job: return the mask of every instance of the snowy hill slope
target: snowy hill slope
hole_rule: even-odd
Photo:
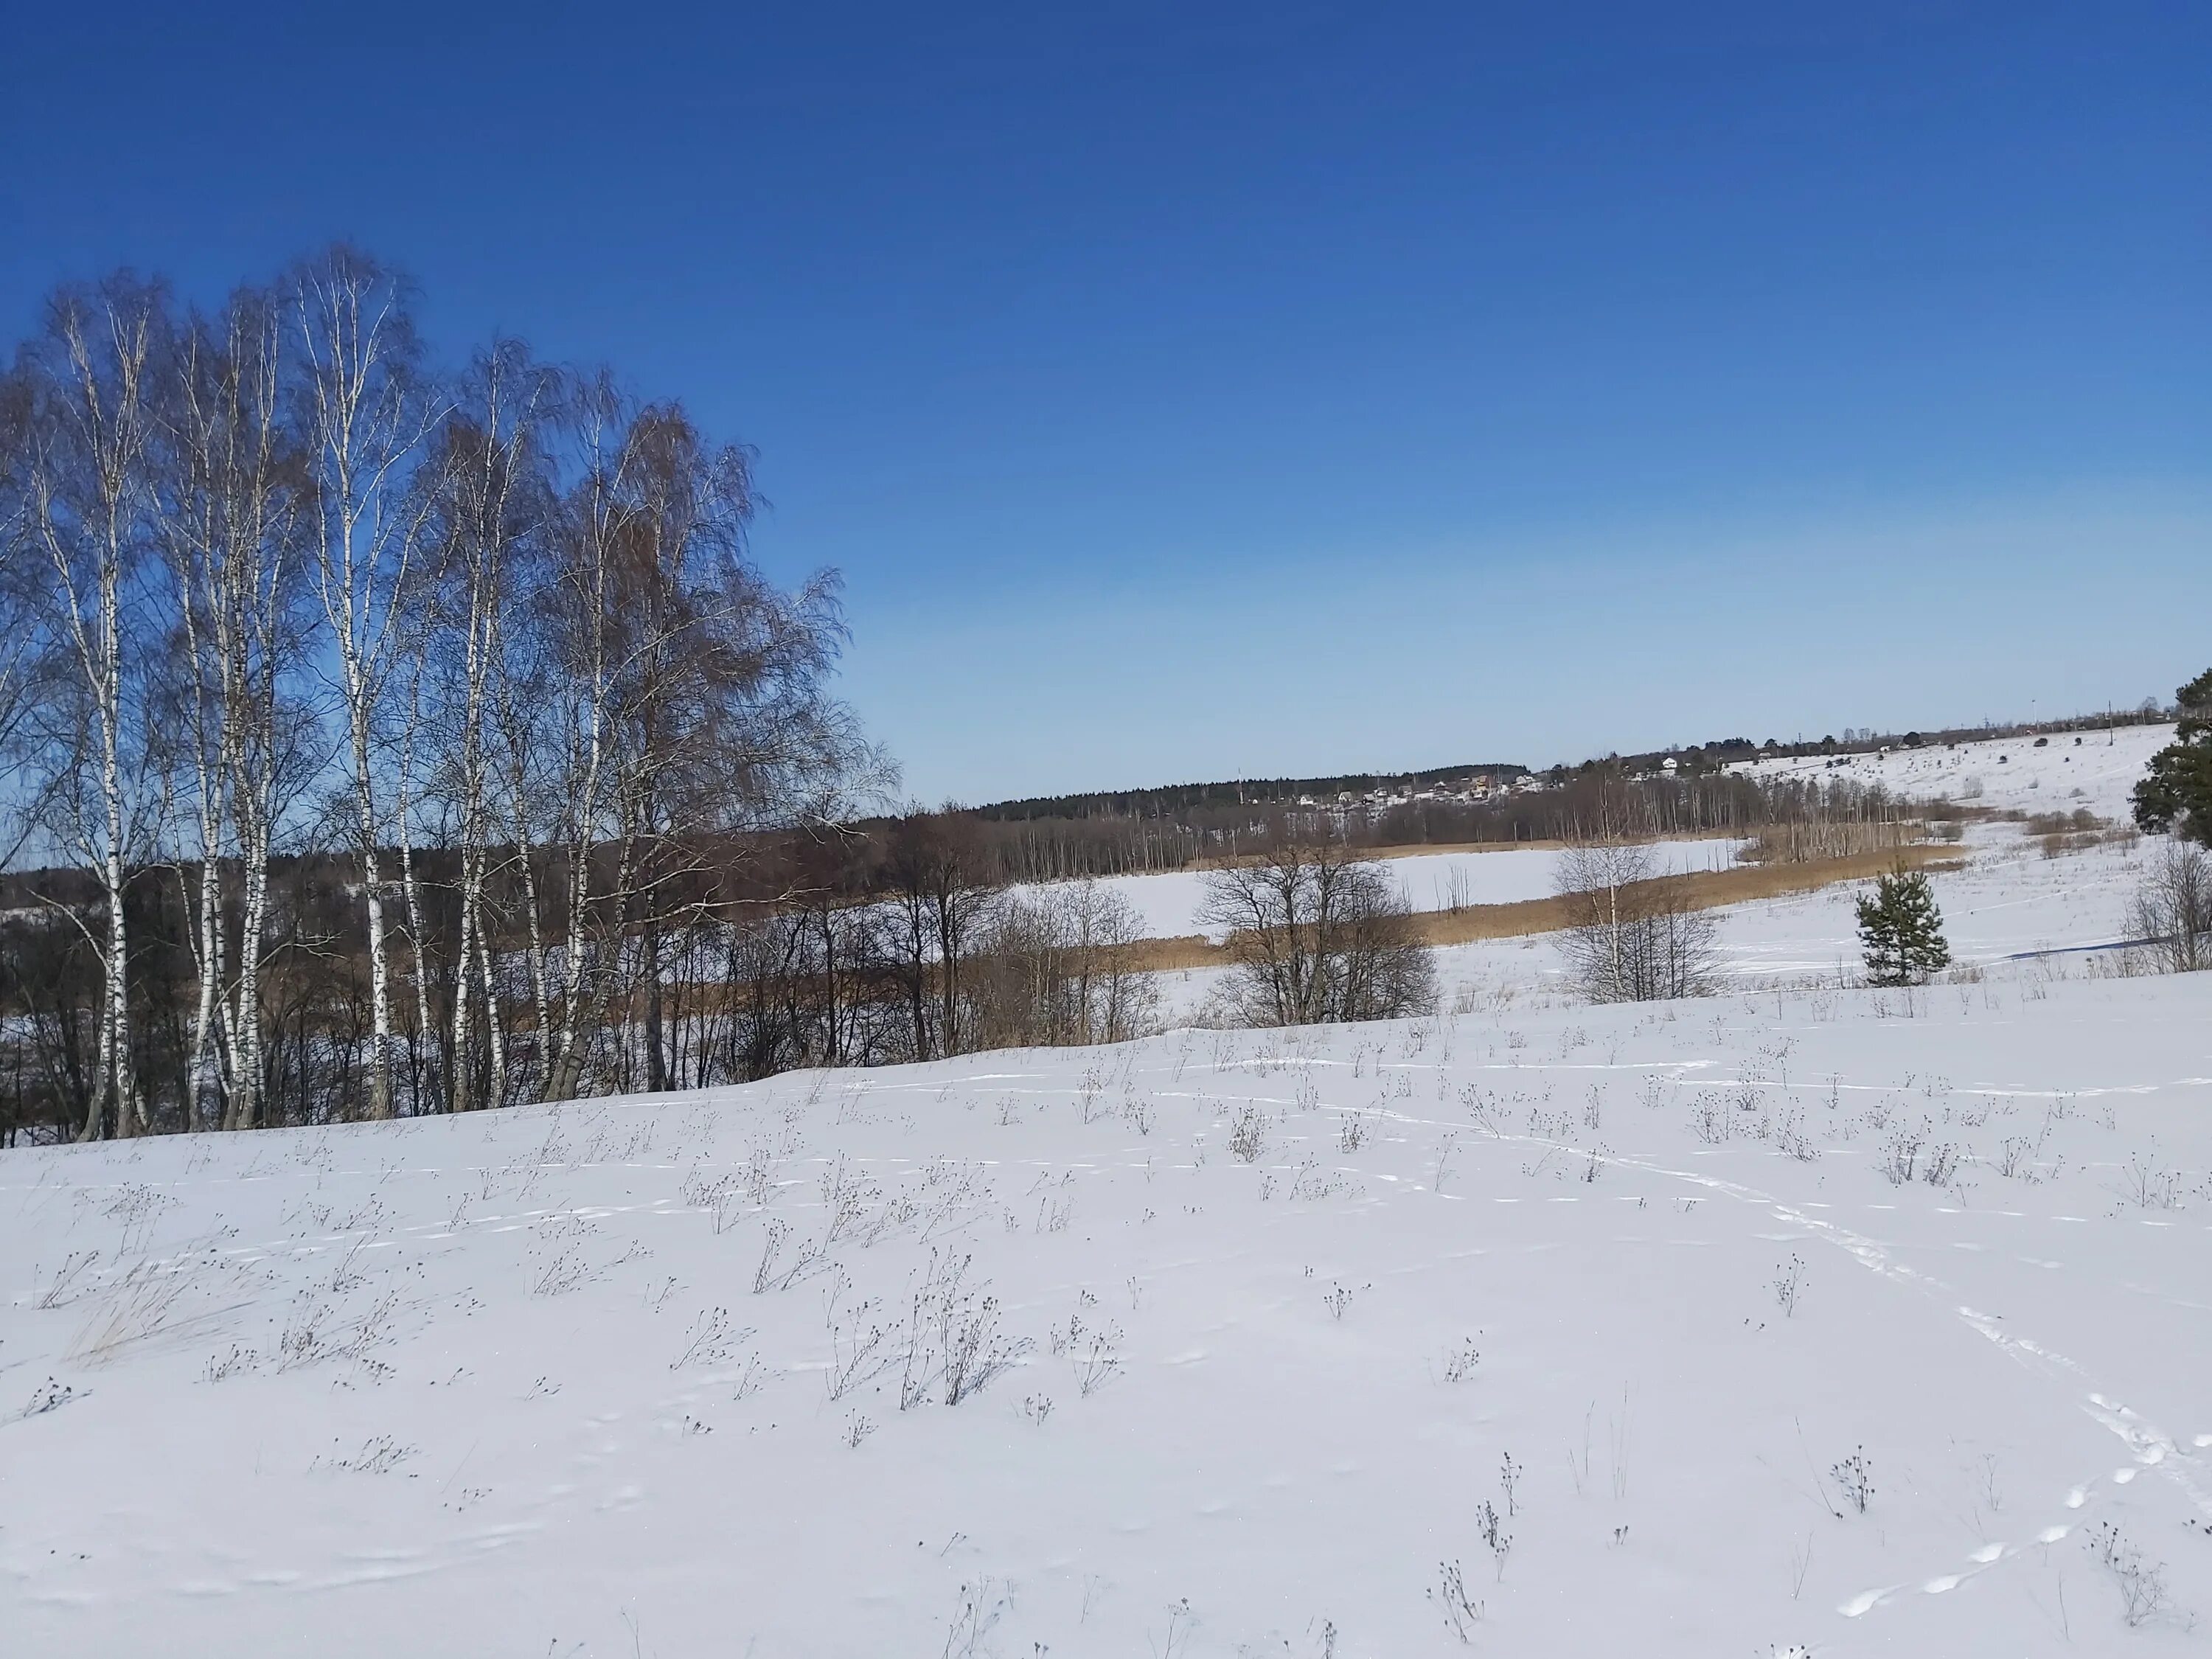
[[[1918,800],[1973,801],[1987,807],[2037,813],[2087,809],[2113,822],[2126,823],[2131,815],[2131,793],[2153,754],[2173,741],[2174,727],[2169,725],[2118,726],[2108,732],[2051,734],[2042,749],[2029,737],[1839,757],[1830,774],[1864,783],[1879,783],[1896,794]],[[1819,776],[1828,764],[1816,757],[1739,763],[1729,769],[1749,776]]]
[[[801,1076],[710,1096],[591,1103],[389,1125],[0,1154],[0,1650],[28,1654],[1012,1656],[1975,1655],[2196,1652],[2186,1617],[2212,1612],[2212,979],[1945,986],[1915,996],[1820,991],[1271,1034],[1180,1033],[1114,1050],[994,1054],[884,1073]]]

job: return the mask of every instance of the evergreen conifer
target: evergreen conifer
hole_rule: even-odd
[[[2176,691],[2180,711],[2175,742],[2153,757],[2146,776],[2137,784],[2133,796],[2135,822],[2144,830],[2172,832],[2180,838],[2212,848],[2212,670],[2209,670]]]
[[[1875,892],[1857,900],[1857,916],[1869,983],[1888,987],[1920,984],[1951,961],[1931,884],[1925,873],[1899,869],[1879,877]]]

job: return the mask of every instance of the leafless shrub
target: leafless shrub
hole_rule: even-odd
[[[2037,1144],[2020,1136],[2007,1137],[2001,1145],[1996,1166],[2000,1174],[2006,1178],[2029,1178],[2032,1168],[2032,1160],[2038,1149]]]
[[[1446,1628],[1462,1644],[1471,1644],[1483,1613],[1483,1603],[1469,1600],[1461,1564],[1455,1560],[1438,1563],[1439,1583],[1427,1590],[1428,1598],[1440,1609]]]
[[[1845,1503],[1857,1514],[1864,1516],[1875,1490],[1871,1477],[1871,1467],[1862,1446],[1831,1467],[1830,1476],[1835,1480]]]
[[[1493,1504],[1486,1499],[1477,1514],[1478,1529],[1486,1546],[1492,1553],[1497,1579],[1501,1581],[1504,1566],[1512,1546],[1511,1537],[1504,1529],[1503,1522]]]
[[[821,1199],[827,1215],[823,1244],[825,1250],[859,1228],[871,1206],[882,1199],[881,1186],[851,1168],[846,1156],[841,1152],[820,1179]]]
[[[299,1303],[280,1334],[278,1346],[278,1370],[286,1370],[313,1363],[327,1356],[328,1349],[326,1330],[336,1312],[330,1304],[319,1298],[307,1298]]]
[[[1389,872],[1376,863],[1359,859],[1340,842],[1283,838],[1251,861],[1206,872],[1196,919],[1202,928],[1225,934],[1233,970],[1219,992],[1226,1017],[1251,1026],[1287,1026],[1397,1018],[1430,1011],[1437,1000],[1432,954],[1419,936],[1406,902]]]
[[[761,1294],[770,1289],[783,1291],[824,1266],[828,1252],[822,1242],[810,1239],[801,1243],[787,1263],[781,1260],[782,1249],[794,1230],[780,1218],[770,1219],[764,1238],[763,1252],[753,1280],[753,1293]]]
[[[696,1319],[685,1346],[668,1365],[672,1371],[696,1364],[713,1366],[726,1363],[735,1351],[755,1334],[750,1328],[736,1328],[726,1309],[720,1306],[702,1311]]]
[[[1793,1316],[1803,1285],[1803,1262],[1794,1252],[1788,1263],[1779,1270],[1772,1283],[1772,1289],[1778,1304],[1787,1316]]]
[[[109,1218],[121,1221],[127,1226],[149,1219],[178,1201],[169,1195],[143,1184],[125,1183],[102,1207],[101,1212]]]
[[[234,1343],[225,1354],[211,1356],[203,1371],[204,1381],[219,1383],[233,1376],[252,1371],[258,1367],[258,1355],[256,1350]]]
[[[1788,1156],[1796,1161],[1806,1163],[1818,1161],[1822,1155],[1820,1148],[1810,1140],[1804,1133],[1802,1112],[1796,1112],[1783,1118],[1774,1126],[1773,1139],[1776,1145]]]
[[[2119,1174],[2119,1192],[2124,1200],[2139,1208],[2168,1211],[2182,1208],[2185,1194],[2180,1170],[2161,1165],[2155,1148],[2135,1153]]]
[[[1560,939],[1569,981],[1586,1000],[1599,1003],[1665,1000],[1705,994],[1711,988],[1717,969],[1717,926],[1711,914],[1696,907],[1686,878],[1660,872],[1651,846],[1604,831],[1571,844],[1562,854],[1554,882],[1570,917]]]
[[[702,1170],[696,1168],[686,1175],[678,1190],[685,1207],[704,1211],[710,1216],[714,1233],[720,1237],[742,1213],[746,1192],[743,1176],[735,1173],[709,1178]]]
[[[2168,839],[2148,857],[2129,911],[2129,929],[2142,941],[2134,950],[2162,972],[2192,972],[2212,967],[2212,854],[2184,840]]]
[[[96,1249],[70,1253],[47,1284],[37,1296],[34,1305],[40,1310],[52,1310],[67,1304],[82,1293],[79,1287],[83,1276],[99,1259],[100,1253]]]
[[[55,1410],[80,1395],[80,1391],[71,1385],[60,1384],[50,1376],[44,1382],[35,1389],[18,1416],[25,1419]]]
[[[764,1147],[749,1148],[746,1162],[738,1173],[741,1190],[749,1203],[757,1208],[765,1208],[776,1191],[775,1175],[775,1163],[773,1154]]]
[[[944,1403],[957,1407],[1020,1361],[1033,1345],[1028,1339],[1007,1339],[1000,1332],[1000,1305],[984,1285],[969,1285],[967,1277],[972,1257],[933,1253],[930,1267],[912,1296],[902,1364],[901,1409],[911,1410],[928,1399],[933,1383],[942,1381]]]
[[[339,1456],[323,1453],[310,1462],[309,1473],[322,1469],[356,1474],[389,1474],[419,1455],[419,1448],[398,1442],[390,1435],[377,1435],[366,1439],[358,1449]]]
[[[2166,1582],[2164,1564],[2151,1562],[2114,1521],[2106,1521],[2092,1529],[2087,1543],[2112,1578],[2121,1593],[2123,1621],[2130,1629],[2137,1628],[2170,1612],[2172,1603]]]
[[[1090,1332],[1071,1355],[1071,1361],[1079,1386],[1079,1397],[1088,1399],[1122,1373],[1122,1364],[1116,1352],[1124,1336],[1121,1326],[1111,1322],[1102,1329]]]
[[[943,1332],[945,1404],[956,1407],[1017,1364],[1031,1345],[1030,1339],[1007,1339],[999,1333],[1000,1305],[995,1297],[980,1293],[963,1297],[949,1314]]]
[[[963,970],[973,1000],[974,1039],[979,1046],[1076,1046],[1128,1041],[1156,1030],[1158,993],[1153,976],[1140,970],[1136,951],[1147,933],[1141,915],[1125,896],[1093,879],[1084,878],[1007,893],[993,906],[979,946]],[[1103,1114],[1095,1089],[1080,1103],[1085,1124]]]
[[[1462,1086],[1460,1097],[1474,1123],[1497,1137],[1502,1134],[1499,1103],[1495,1094],[1471,1083]]]
[[[331,1288],[335,1294],[344,1295],[366,1282],[367,1276],[359,1265],[362,1254],[372,1241],[368,1235],[361,1235],[352,1239],[334,1268],[331,1281]]]
[[[1444,1382],[1458,1384],[1473,1376],[1481,1358],[1474,1337],[1467,1337],[1457,1347],[1447,1351],[1443,1361],[1442,1373]]]
[[[1267,1143],[1266,1119],[1256,1107],[1248,1103],[1238,1110],[1232,1121],[1228,1140],[1229,1151],[1240,1163],[1251,1164],[1257,1162],[1266,1151]]]
[[[888,1344],[889,1334],[877,1316],[882,1304],[877,1299],[868,1298],[848,1308],[842,1304],[848,1284],[840,1272],[825,1299],[825,1321],[830,1334],[831,1358],[825,1376],[830,1398],[834,1401],[890,1370],[898,1360],[897,1352]]]
[[[335,1359],[353,1360],[381,1376],[388,1369],[372,1358],[374,1352],[394,1340],[393,1322],[401,1307],[398,1291],[387,1291],[362,1312],[347,1319],[325,1292],[310,1292],[297,1298],[279,1336],[276,1367],[281,1372]]]
[[[990,1651],[984,1641],[1012,1605],[1010,1594],[998,1589],[994,1581],[988,1577],[976,1585],[961,1585],[958,1607],[950,1626],[943,1651],[944,1659],[980,1659]]]
[[[578,1249],[567,1249],[539,1255],[530,1286],[534,1296],[553,1297],[568,1294],[599,1277],[599,1271],[592,1267]]]

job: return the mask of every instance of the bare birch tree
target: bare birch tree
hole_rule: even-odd
[[[313,467],[316,535],[313,577],[336,667],[363,904],[371,1009],[369,1115],[392,1115],[392,1024],[383,853],[394,816],[378,784],[379,720],[404,635],[404,609],[428,504],[411,476],[441,411],[424,369],[405,279],[359,251],[341,246],[296,269],[286,283],[301,427]]]
[[[148,796],[131,773],[145,761],[142,670],[155,653],[139,603],[155,499],[149,455],[168,342],[167,295],[161,287],[121,275],[95,287],[63,289],[49,302],[40,333],[24,350],[18,368],[27,405],[8,482],[30,543],[44,558],[41,592],[48,628],[70,669],[41,711],[53,830],[99,884],[105,917],[98,945],[103,981],[98,1073],[81,1137],[96,1139],[102,1127],[103,1097],[112,1099],[117,1134],[129,1137],[144,1127],[131,1019],[126,892],[131,867],[149,832]]]
[[[37,601],[44,557],[33,533],[27,499],[15,469],[28,440],[31,411],[28,383],[26,376],[0,371],[0,774],[14,781],[0,795],[0,872],[9,867],[33,833],[38,802],[30,775],[28,742],[41,702],[44,678],[53,665],[43,626],[46,614]]]
[[[439,679],[439,786],[447,799],[458,870],[450,1037],[452,1108],[459,1111],[505,1099],[507,1065],[488,893],[500,778],[495,774],[501,722],[516,718],[515,689],[507,656],[516,577],[531,545],[550,522],[551,484],[545,466],[544,428],[558,412],[558,377],[532,362],[520,343],[502,340],[477,356],[439,435],[437,457],[428,473],[434,496],[429,533],[439,580],[432,590],[428,658]],[[515,731],[512,760],[528,765],[527,738]],[[480,1048],[486,1066],[481,1093],[474,1059]],[[526,827],[514,845],[526,853]]]
[[[750,561],[750,454],[708,440],[681,410],[547,373],[513,343],[495,343],[451,384],[434,378],[411,325],[408,286],[375,260],[340,246],[210,314],[174,315],[161,288],[129,278],[59,292],[0,389],[0,862],[15,853],[34,802],[40,852],[77,866],[35,878],[46,921],[0,936],[11,1002],[35,1016],[0,1028],[0,1065],[38,1053],[41,1122],[88,1135],[457,1109],[643,1079],[653,1085],[891,1051],[862,816],[888,778],[825,684],[844,637],[835,576],[780,588]],[[927,927],[952,964],[925,1012],[961,1040],[972,1018],[957,989],[981,864],[956,860],[925,894]],[[790,854],[798,846],[836,849],[822,883]]]
[[[180,337],[176,375],[163,412],[164,499],[158,532],[175,608],[178,717],[173,745],[188,766],[192,810],[189,855],[176,861],[191,919],[191,939],[200,991],[191,1027],[190,1123],[210,1127],[219,1089],[222,1127],[251,1127],[258,1122],[263,1066],[261,979],[268,952],[269,866],[279,821],[319,756],[289,689],[300,665],[300,587],[309,518],[307,463],[290,434],[283,398],[283,317],[266,294],[240,289],[215,317],[193,316]],[[227,870],[236,873],[234,936],[223,902]]]
[[[1569,915],[1560,941],[1569,981],[1594,1003],[1674,999],[1707,994],[1717,970],[1717,927],[1710,913],[1696,906],[1686,878],[1662,869],[1650,843],[1630,839],[1608,825],[1574,841],[1562,852],[1554,884]]]
[[[1141,971],[1133,955],[1146,933],[1142,917],[1126,897],[1091,878],[1007,893],[994,908],[969,981],[975,1032],[987,1046],[1078,1046],[1121,1042],[1148,1033],[1153,1026],[1159,997],[1152,975]]]

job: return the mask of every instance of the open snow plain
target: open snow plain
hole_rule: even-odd
[[[1512,903],[1554,896],[1563,853],[1557,848],[1501,847],[1433,853],[1393,849],[1382,864],[1410,910],[1437,912],[1466,906]],[[1146,936],[1164,939],[1199,935],[1218,944],[1228,930],[1203,925],[1198,916],[1206,895],[1206,875],[1194,870],[1100,878],[1096,885],[1127,901],[1141,920]],[[1662,866],[1669,872],[1702,872],[1728,868],[1747,842],[1741,838],[1706,837],[1662,842]],[[1035,891],[1040,884],[1017,886],[1015,892]]]
[[[10,1654],[1013,1656],[2019,1655],[2197,1651],[2212,1602],[2212,979],[2056,979],[2039,971],[1916,992],[1770,991],[1636,1008],[1517,1007],[1322,1032],[1181,1032],[1115,1049],[988,1054],[895,1072],[793,1075],[742,1090],[405,1122],[0,1155],[0,1649]]]

